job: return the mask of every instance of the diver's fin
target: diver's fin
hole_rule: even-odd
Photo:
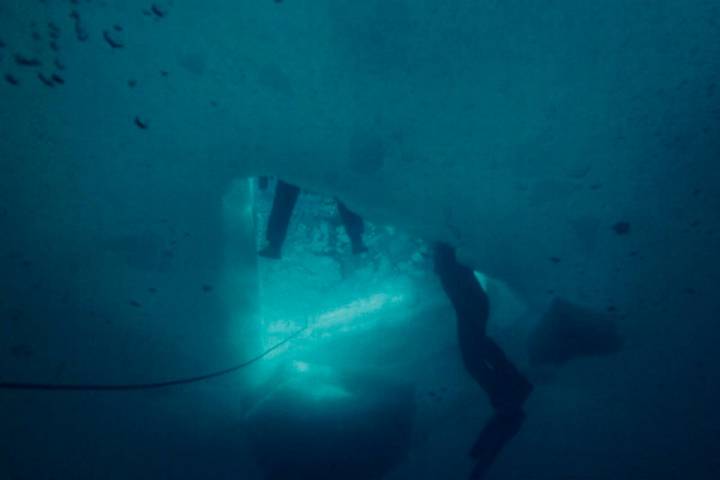
[[[525,420],[525,413],[520,410],[512,412],[498,412],[490,419],[481,432],[472,448],[469,455],[476,460],[476,464],[470,476],[470,480],[479,480],[483,479],[487,471],[504,447],[519,431]]]
[[[607,355],[620,351],[623,346],[623,340],[618,330],[617,316],[611,312],[605,312],[582,307],[557,297],[528,338],[528,350],[531,363],[538,365],[545,364],[561,365],[575,358],[586,356]]]

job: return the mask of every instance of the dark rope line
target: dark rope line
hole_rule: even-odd
[[[155,389],[194,383],[227,375],[249,366],[257,362],[294,339],[309,328],[306,324],[305,326],[278,343],[272,346],[256,356],[244,362],[225,369],[201,375],[158,382],[130,384],[64,384],[17,382],[0,382],[0,390],[71,391],[123,391]]]

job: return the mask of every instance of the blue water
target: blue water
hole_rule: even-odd
[[[720,477],[718,387],[720,227],[720,5],[711,0],[608,0],[597,2],[510,0],[209,0],[202,2],[126,0],[0,0],[0,480],[117,479],[256,479],[279,480],[468,478],[476,462],[467,454],[494,408],[463,364],[454,311],[432,265],[436,242],[451,244],[490,298],[487,333],[535,387],[524,407],[526,421],[482,477],[491,480],[714,479]],[[280,260],[261,257],[278,177],[301,187]],[[366,253],[354,255],[336,203],[341,202],[364,218]]]

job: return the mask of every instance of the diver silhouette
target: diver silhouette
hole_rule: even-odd
[[[486,335],[486,327],[489,315],[489,299],[472,269],[457,262],[454,248],[444,243],[437,243],[434,249],[434,267],[444,291],[452,303],[456,314],[458,339],[464,365],[467,371],[488,395],[495,412],[483,429],[469,453],[477,462],[470,478],[474,480],[482,479],[488,469],[507,442],[520,430],[525,418],[523,406],[533,389],[532,385],[509,360],[497,344]]]
[[[257,253],[261,256],[273,259],[280,259],[282,255],[282,248],[286,238],[289,225],[296,202],[300,192],[299,187],[278,179],[276,186],[271,210],[266,231],[267,245]],[[349,209],[340,200],[336,199],[338,212],[351,243],[353,254],[359,254],[368,251],[362,239],[364,231],[364,223],[361,217]]]

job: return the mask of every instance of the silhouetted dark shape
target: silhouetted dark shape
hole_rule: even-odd
[[[151,7],[151,11],[156,17],[161,18],[165,17],[166,13],[165,9],[160,6],[156,4],[152,4]]]
[[[530,335],[528,341],[530,361],[536,364],[562,364],[576,357],[611,354],[622,349],[622,339],[618,332],[614,314],[596,311],[580,307],[562,299],[555,299],[548,310]]]
[[[46,86],[51,88],[55,85],[53,80],[49,77],[42,73],[37,73],[37,78]]]
[[[282,248],[284,244],[292,215],[300,190],[297,186],[278,180],[276,186],[274,198],[266,232],[267,245],[259,251],[259,255],[267,258],[278,259],[282,257]],[[353,253],[358,254],[367,251],[367,247],[363,243],[362,237],[364,230],[364,223],[361,217],[350,210],[341,202],[337,200],[338,211],[351,243]]]
[[[115,49],[119,48],[123,48],[125,46],[120,41],[113,37],[113,34],[108,30],[104,30],[103,33],[103,37],[106,42],[111,48]]]
[[[359,254],[367,251],[367,248],[364,244],[362,238],[364,231],[364,222],[360,216],[348,209],[346,205],[338,200],[336,200],[337,205],[337,209],[342,221],[347,234],[351,242],[353,254]]]
[[[27,67],[37,67],[42,65],[42,62],[38,58],[34,57],[28,57],[21,54],[15,54],[14,59],[16,64],[20,66]]]
[[[4,77],[7,82],[12,85],[15,86],[19,85],[20,82],[19,81],[16,77],[11,74],[6,74]]]
[[[616,234],[619,235],[626,235],[630,233],[631,226],[629,222],[623,221],[619,221],[613,225],[613,229]]]
[[[466,369],[479,385],[486,391],[495,410],[495,414],[483,429],[470,453],[476,460],[476,466],[470,478],[481,479],[503,447],[521,428],[525,415],[522,409],[533,388],[529,382],[508,359],[498,345],[486,335],[486,328],[489,315],[489,300],[472,269],[459,263],[456,259],[455,250],[447,244],[440,243],[435,246],[434,256],[435,270],[439,277],[443,288],[456,311],[458,337],[462,358]]]
[[[147,121],[143,119],[138,116],[137,115],[134,119],[134,124],[140,129],[145,130],[147,129],[149,125]]]

